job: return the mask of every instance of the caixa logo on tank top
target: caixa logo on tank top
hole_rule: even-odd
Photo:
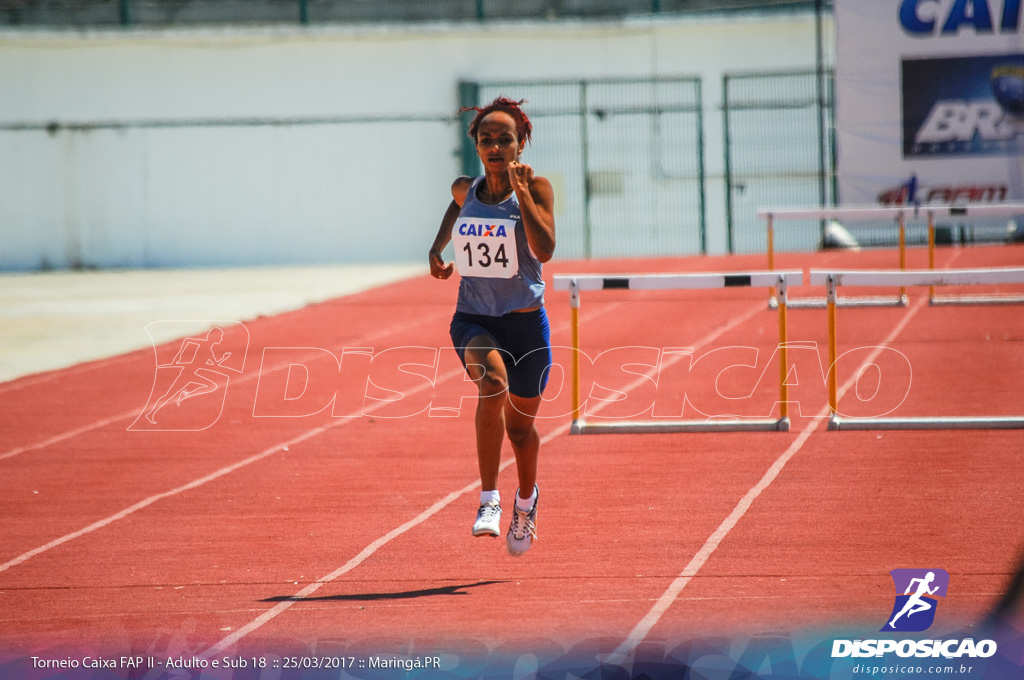
[[[511,279],[517,274],[519,269],[515,227],[516,221],[508,219],[460,217],[454,226],[452,236],[456,266],[461,276]]]

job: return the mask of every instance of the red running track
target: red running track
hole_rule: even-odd
[[[472,395],[446,337],[456,286],[423,277],[245,324],[249,347],[244,370],[231,374],[222,409],[207,428],[209,399],[165,407],[158,420],[196,432],[135,425],[155,386],[152,350],[0,385],[5,425],[0,436],[0,619],[5,657],[62,650],[191,654],[261,648],[323,650],[361,645],[378,650],[477,649],[562,647],[597,638],[624,651],[638,644],[711,634],[752,635],[829,630],[877,631],[892,607],[894,567],[941,567],[952,575],[935,634],[973,627],[999,598],[1016,571],[1024,493],[1023,431],[826,432],[823,369],[827,354],[824,310],[790,310],[789,338],[814,347],[800,355],[791,396],[801,402],[790,432],[568,436],[568,389],[549,389],[539,425],[542,435],[539,541],[524,558],[510,558],[502,541],[470,537],[478,490],[473,442]],[[582,350],[591,358],[615,349],[589,368],[584,382],[621,392],[619,403],[590,403],[592,418],[623,416],[654,404],[663,414],[683,407],[683,396],[706,412],[732,403],[749,415],[769,415],[776,396],[776,313],[766,308],[767,290],[585,294],[581,317]],[[860,416],[887,399],[898,402],[894,415],[1024,415],[1024,319],[1019,306],[928,307],[922,290],[911,290],[909,307],[839,310],[840,350],[885,346],[860,355],[878,364],[883,386],[874,402],[870,375],[855,385],[845,375],[840,409]],[[555,263],[547,273],[763,270],[762,257]],[[797,254],[779,258],[785,268],[889,268],[892,252]],[[691,347],[713,365],[652,380],[638,367],[664,347]],[[1021,247],[941,250],[939,266],[1008,266],[1023,261]],[[303,399],[281,400],[288,363],[296,361],[305,347],[311,381]],[[551,291],[547,299],[555,345],[569,345],[567,296]],[[340,376],[325,353],[359,346],[375,350],[351,359],[354,372]],[[731,371],[716,383],[716,369],[755,351],[755,366]],[[500,480],[505,500],[516,491],[513,467]],[[158,347],[157,360],[167,362],[181,343]],[[910,267],[924,267],[923,251],[912,251]],[[905,364],[913,380],[899,392]],[[383,388],[406,394],[392,403]]]

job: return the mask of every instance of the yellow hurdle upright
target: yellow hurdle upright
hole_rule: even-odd
[[[891,218],[897,226],[898,236],[898,261],[900,269],[905,269],[907,263],[905,213],[909,208],[884,208],[872,207],[848,209],[835,207],[831,208],[779,208],[761,209],[757,211],[758,218],[766,220],[767,262],[769,271],[774,271],[776,267],[774,237],[778,220],[837,219],[869,220],[874,221]],[[899,298],[858,297],[838,299],[836,304],[840,306],[868,306],[873,307],[906,306],[907,300],[904,288]],[[795,298],[788,301],[791,308],[822,308],[828,306],[824,298]],[[774,308],[777,304],[773,284],[769,291],[769,307]]]
[[[768,270],[775,271],[774,245],[774,218],[770,213],[767,217],[767,252]],[[773,307],[776,301],[775,296],[775,286],[769,288],[769,305]]]
[[[1013,416],[941,416],[867,417],[842,416],[838,410],[837,395],[838,383],[836,309],[837,290],[840,286],[853,287],[917,287],[1017,284],[1024,285],[1024,267],[928,270],[810,270],[810,285],[826,285],[828,305],[828,338],[829,350],[828,397],[831,414],[828,426],[829,431],[842,430],[1008,429],[1024,429],[1024,414]]]
[[[928,235],[928,240],[929,270],[935,270],[935,228],[934,213],[929,210],[927,215],[928,223],[927,227]],[[929,302],[933,301],[935,297],[935,285],[929,286]]]
[[[776,288],[778,299],[778,310],[780,381],[780,420],[788,422],[788,386],[787,381],[789,374],[788,351],[788,336],[786,311],[787,305],[787,288],[785,276],[780,276]]]
[[[836,311],[837,287],[835,277],[830,275],[826,282],[827,308],[828,340],[829,369],[828,376],[828,394],[830,413],[833,418],[838,414],[837,394],[837,364]]]
[[[576,279],[571,279],[569,283],[571,314],[571,335],[572,355],[571,359],[572,377],[571,403],[572,409],[572,420],[574,424],[580,421],[580,365],[579,356],[580,352],[579,341],[579,309],[580,303],[579,288]]]
[[[571,311],[572,377],[571,396],[572,418],[570,434],[733,431],[754,431],[763,430],[786,431],[790,429],[787,380],[789,373],[786,308],[788,285],[801,285],[803,275],[801,270],[724,273],[653,274],[624,275],[555,275],[554,290],[569,290]],[[586,423],[581,396],[580,351],[579,330],[580,322],[581,292],[613,289],[654,290],[692,290],[737,287],[756,287],[773,285],[778,298],[779,328],[779,379],[780,417],[776,419],[738,419],[730,420],[710,418],[703,420],[678,421],[660,420],[636,421],[616,420],[612,422]]]

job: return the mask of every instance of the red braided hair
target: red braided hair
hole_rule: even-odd
[[[531,141],[532,125],[526,114],[520,108],[527,100],[516,101],[500,95],[489,104],[483,107],[464,107],[458,112],[477,111],[476,115],[469,126],[468,135],[472,139],[476,140],[479,123],[489,114],[495,111],[502,111],[511,116],[515,124],[518,140]]]

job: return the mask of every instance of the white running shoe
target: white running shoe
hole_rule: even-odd
[[[480,505],[472,532],[474,536],[490,536],[497,537],[501,535],[500,526],[500,521],[502,512],[500,504],[496,500]]]
[[[528,511],[519,510],[518,505],[514,505],[512,520],[506,536],[508,552],[514,556],[519,556],[525,553],[531,546],[536,536],[537,505],[539,501],[539,492],[535,484],[536,497],[532,509]],[[519,497],[518,490],[516,496],[517,501]]]

